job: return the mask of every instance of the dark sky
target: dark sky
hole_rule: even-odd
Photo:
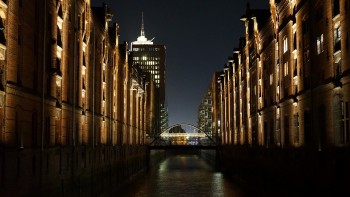
[[[222,69],[228,58],[232,53],[233,48],[238,46],[239,37],[244,35],[244,23],[238,19],[245,13],[247,0],[92,0],[92,6],[101,6],[104,1],[114,13],[113,20],[119,24],[120,28],[120,40],[130,43],[136,40],[140,34],[141,18],[141,13],[144,12],[145,34],[148,39],[155,37],[154,44],[166,44],[166,97],[168,105],[169,119],[169,125],[177,123],[188,123],[197,125],[197,112],[199,104],[208,86],[213,73]],[[249,0],[251,8],[269,8],[269,0]]]

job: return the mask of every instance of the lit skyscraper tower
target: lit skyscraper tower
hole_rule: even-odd
[[[154,81],[158,90],[159,96],[158,95],[160,109],[158,109],[159,119],[159,125],[161,130],[167,126],[167,115],[167,111],[165,105],[165,66],[166,62],[165,58],[166,54],[165,49],[165,45],[157,44],[153,44],[154,39],[148,40],[145,36],[143,13],[142,18],[141,31],[140,35],[137,40],[131,43],[130,57],[129,60],[131,64],[137,65],[145,72],[149,72],[153,81]]]

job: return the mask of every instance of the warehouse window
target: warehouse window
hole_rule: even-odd
[[[340,26],[338,26],[335,31],[335,40],[336,42],[340,42],[341,36],[341,31]]]
[[[340,12],[340,7],[339,0],[334,0],[333,3],[333,17],[337,16]]]
[[[349,136],[350,134],[350,119],[349,121],[350,115],[349,102],[345,102],[341,101],[341,114],[340,125],[341,131],[340,136],[340,140],[342,144],[348,144],[350,140]]]
[[[283,51],[285,54],[288,50],[288,39],[289,38],[285,37],[283,39]]]
[[[289,67],[288,66],[288,62],[284,63],[284,76],[287,76],[288,74]]]
[[[270,74],[270,85],[274,84],[273,83],[273,74]]]
[[[322,53],[324,49],[323,48],[323,34],[319,35],[321,36],[317,36],[317,54],[318,54]]]
[[[294,144],[297,145],[299,144],[299,139],[300,141],[299,136],[299,117],[298,113],[296,114],[294,114]]]

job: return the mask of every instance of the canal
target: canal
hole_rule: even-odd
[[[171,155],[167,155],[166,159],[148,171],[140,174],[135,177],[116,191],[110,196],[137,197],[189,197],[193,196],[198,197],[221,197],[225,196],[230,197],[248,196],[238,187],[236,183],[225,177],[222,173],[218,172],[203,159],[199,156],[194,154],[173,154]]]

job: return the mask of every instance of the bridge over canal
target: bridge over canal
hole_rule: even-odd
[[[172,149],[193,150],[191,149],[202,150],[216,150],[218,146],[217,145],[217,141],[214,139],[212,134],[204,131],[197,127],[191,124],[183,123],[179,123],[171,126],[167,128],[160,133],[154,137],[153,141],[149,145],[150,150],[155,150],[160,149],[165,150]]]

